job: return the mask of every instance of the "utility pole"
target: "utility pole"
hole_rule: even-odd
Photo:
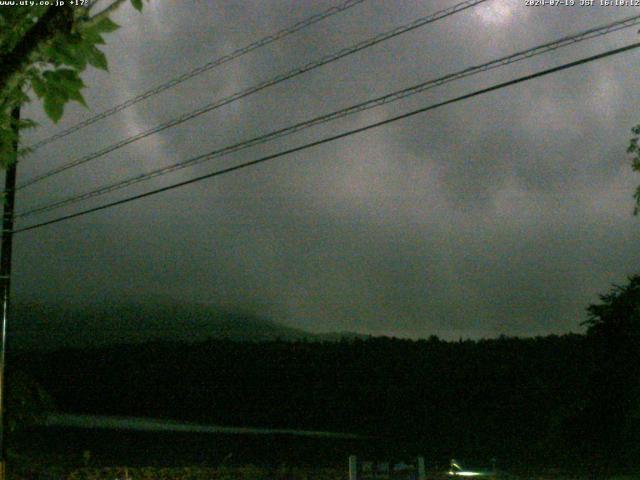
[[[0,313],[1,317],[0,342],[0,480],[6,480],[5,408],[6,400],[5,363],[6,335],[10,304],[10,287],[14,210],[18,147],[18,125],[20,117],[20,107],[15,107],[12,112],[12,118],[15,137],[13,148],[15,157],[6,170],[5,183],[5,196],[4,200],[0,254]]]

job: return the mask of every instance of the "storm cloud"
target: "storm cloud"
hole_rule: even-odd
[[[475,338],[501,335],[538,335],[578,331],[588,303],[639,269],[640,259],[638,220],[632,216],[633,191],[640,178],[632,173],[626,149],[632,126],[639,121],[637,52],[631,52],[494,92],[224,176],[15,236],[14,292],[17,299],[93,301],[132,295],[142,300],[162,296],[181,301],[249,308],[282,323],[316,331],[342,330],[413,337]],[[184,159],[377,96],[636,13],[638,9],[617,7],[527,7],[524,0],[493,0],[325,66],[130,145],[111,154],[19,192],[19,211]],[[122,28],[109,36],[105,48],[111,72],[86,71],[88,109],[69,105],[60,125],[51,125],[35,102],[23,112],[42,126],[27,135],[26,144],[60,130],[154,86],[330,6],[330,2],[308,1],[153,1],[139,14],[126,4],[113,18]],[[21,161],[18,178],[25,179],[164,121],[415,18],[452,6],[454,1],[368,0],[359,6],[202,75],[43,148]],[[285,149],[519,76],[637,41],[638,26],[437,88],[407,99],[147,182],[82,204],[93,206]],[[21,221],[18,227],[80,209],[78,205]]]

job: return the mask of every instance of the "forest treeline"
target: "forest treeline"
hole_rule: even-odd
[[[29,373],[52,396],[59,411],[66,412],[155,417],[238,426],[283,427],[364,433],[404,445],[411,444],[432,458],[446,458],[452,454],[477,459],[500,458],[504,465],[512,462],[532,464],[584,464],[600,460],[631,466],[638,457],[637,418],[635,426],[627,425],[629,419],[615,409],[610,413],[609,396],[601,392],[602,372],[598,362],[600,344],[589,336],[573,334],[540,338],[502,338],[490,340],[447,342],[434,338],[416,341],[384,338],[317,343],[308,341],[251,343],[211,340],[194,344],[152,343],[85,350],[70,349],[13,358],[14,362]],[[607,388],[624,398],[629,379],[628,375],[609,378]],[[600,422],[605,419],[620,429],[613,435]]]
[[[406,452],[411,448],[431,458],[499,458],[503,464],[562,465],[592,471],[640,468],[640,275],[635,275],[623,286],[616,286],[587,309],[586,333],[532,338],[508,338],[446,342],[434,337],[418,341],[380,337],[344,339],[338,342],[290,341],[246,342],[217,339],[195,342],[160,342],[14,354],[9,360],[9,371],[22,370],[51,396],[59,412],[153,417],[226,425],[340,431],[370,435],[387,447],[397,445]]]

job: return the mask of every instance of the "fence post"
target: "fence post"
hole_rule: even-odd
[[[355,455],[351,455],[350,457],[349,455],[349,480],[357,480],[357,458]]]
[[[418,466],[418,480],[426,480],[425,461],[423,456],[419,456],[417,460]]]

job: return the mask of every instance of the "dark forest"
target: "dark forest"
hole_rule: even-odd
[[[625,359],[603,363],[602,356],[614,354],[594,334],[447,342],[435,338],[416,341],[382,338],[359,339],[339,342],[284,342],[246,343],[212,340],[194,344],[160,343],[115,346],[89,350],[67,349],[45,354],[24,354],[13,359],[51,394],[59,411],[67,412],[154,417],[237,426],[281,427],[352,432],[370,435],[407,451],[407,444],[437,460],[454,454],[475,459],[500,458],[503,464],[551,465],[568,463],[587,468],[601,461],[630,467],[638,460],[638,440],[637,398],[630,389],[630,376],[637,376],[637,368],[619,363]],[[624,371],[610,371],[624,366]]]

